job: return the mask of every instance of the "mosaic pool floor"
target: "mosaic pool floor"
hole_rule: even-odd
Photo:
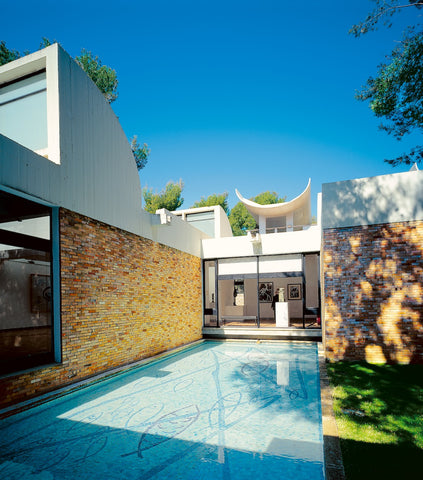
[[[130,370],[4,420],[0,421],[0,478],[4,480],[21,479],[43,480],[128,479],[220,479],[225,480],[258,479],[324,479],[323,448],[317,349],[315,344],[283,343],[205,342],[183,352],[135,369]]]

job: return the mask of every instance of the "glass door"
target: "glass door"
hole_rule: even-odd
[[[203,281],[204,288],[204,327],[217,327],[217,308],[216,285],[216,265],[217,261],[214,260],[210,261],[204,261],[204,283]]]
[[[304,323],[306,328],[321,328],[320,297],[320,258],[319,254],[306,254],[304,257],[305,285],[304,291],[305,295]]]
[[[302,294],[303,286],[303,268],[302,255],[296,254],[294,255],[281,255],[263,256],[259,258],[259,269],[258,292],[260,320],[260,327],[270,327],[285,328],[297,326],[303,326],[303,298]]]
[[[242,327],[257,326],[258,317],[257,304],[257,257],[250,257],[239,259],[220,259],[218,262],[218,317],[220,326]]]

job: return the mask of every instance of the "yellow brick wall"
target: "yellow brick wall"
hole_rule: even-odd
[[[0,408],[26,399],[107,370],[139,360],[202,338],[201,260],[191,255],[62,209],[60,219],[62,358],[61,364],[7,377],[0,380]]]

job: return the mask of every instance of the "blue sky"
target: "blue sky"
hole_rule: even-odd
[[[188,208],[202,196],[228,191],[231,208],[237,201],[234,191],[236,187],[247,198],[266,190],[275,191],[289,200],[302,192],[311,176],[314,212],[315,196],[323,183],[408,170],[407,166],[393,168],[382,160],[397,156],[418,140],[416,135],[400,143],[378,129],[379,120],[373,116],[367,104],[355,100],[354,94],[395,46],[405,25],[415,22],[417,13],[412,8],[394,17],[394,28],[382,28],[359,39],[348,34],[349,27],[363,19],[374,4],[368,0],[342,1],[338,0],[298,2],[287,1],[187,0],[92,1],[46,0],[42,2],[3,0],[0,40],[5,40],[9,48],[33,51],[37,49],[42,36],[58,40],[70,55],[75,56],[85,47],[118,72],[119,98],[112,105],[128,137],[136,134],[152,148],[149,163],[140,175],[141,183],[160,191],[169,180],[185,182],[183,207]]]

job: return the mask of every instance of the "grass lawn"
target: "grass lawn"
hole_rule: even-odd
[[[403,480],[423,478],[423,365],[374,365],[361,362],[356,363],[341,362],[326,365],[334,395],[334,409],[339,432],[346,476],[347,480],[360,479],[399,479]]]

